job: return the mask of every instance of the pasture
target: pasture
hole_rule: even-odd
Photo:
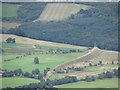
[[[96,47],[95,47],[92,49],[91,49],[87,47],[82,47],[64,44],[54,43],[53,42],[41,41],[23,37],[12,35],[7,34],[7,35],[0,36],[3,38],[1,41],[3,45],[2,48],[4,52],[3,51],[2,58],[2,69],[5,70],[9,71],[13,71],[17,69],[22,69],[23,72],[30,72],[30,74],[32,70],[39,69],[41,73],[44,73],[44,71],[46,68],[50,68],[51,69],[47,74],[45,77],[45,78],[49,78],[51,80],[60,79],[66,76],[74,76],[78,79],[84,78],[87,76],[93,76],[93,75],[97,76],[97,75],[107,71],[111,71],[116,68],[118,67],[117,63],[118,57],[117,59],[118,52],[105,50],[102,50]],[[107,80],[107,79],[104,81],[105,80],[100,80],[93,82],[89,83],[85,82],[78,82],[74,84],[74,82],[72,85],[64,86],[62,87],[68,87],[68,88],[73,85],[74,88],[76,84],[78,87],[79,89],[79,85],[80,83],[80,88],[85,87],[87,83],[88,84],[87,88],[95,88],[104,87],[106,86],[102,84],[102,82],[105,82],[107,86],[109,86],[107,82],[115,82],[116,84],[116,79]],[[13,81],[16,79],[10,78],[3,78],[3,82],[7,87],[9,82],[10,83],[10,79],[13,79]],[[16,42],[14,43],[9,43],[5,42],[7,38],[10,38],[8,37],[15,38]],[[39,58],[39,64],[35,64],[34,62],[34,58],[37,57]],[[85,69],[78,71],[74,69],[79,67],[83,67]],[[72,66],[73,68],[67,72],[66,71],[68,65],[70,69]],[[57,69],[58,71],[60,70],[65,72],[61,73],[57,72]],[[56,72],[50,73],[52,70],[53,68]],[[100,65],[99,66],[99,61],[102,61],[102,64]],[[114,87],[118,87],[113,84],[114,85],[109,88]],[[20,85],[22,84],[17,83],[14,85]],[[27,83],[24,83],[21,85],[27,85]],[[13,87],[16,87],[12,84],[9,84]],[[92,66],[89,65],[89,63],[92,63]],[[112,62],[114,59],[114,64],[112,64]],[[95,83],[99,84],[98,85],[97,87]],[[19,82],[25,82],[23,81],[19,80],[21,81]]]
[[[39,83],[41,81],[37,80],[28,78],[23,78],[13,77],[15,78],[9,77],[11,78],[7,77],[9,78],[0,78],[1,81],[2,79],[2,86],[3,88],[12,87],[12,88],[25,85],[29,85],[31,83]]]
[[[16,39],[16,43],[15,44],[3,42],[2,41],[4,52],[2,56],[3,69],[10,70],[12,70],[19,69],[19,68],[26,72],[30,72],[35,69],[38,68],[42,73],[48,66],[51,70],[52,69],[60,64],[65,63],[65,62],[73,60],[73,59],[83,55],[88,52],[83,50],[85,49],[84,48],[80,50],[82,51],[81,52],[69,53],[65,54],[59,53],[61,52],[54,54],[50,53],[51,49],[53,52],[57,52],[57,50],[68,51],[72,49],[72,46],[71,45],[69,49],[69,45],[67,45],[64,47],[65,46],[61,44],[60,43],[61,47],[57,47],[58,43],[57,45],[53,43],[52,45],[52,42],[50,46],[45,45],[41,45],[37,44],[37,46],[33,47],[33,46],[35,42],[35,40],[33,40],[26,38],[22,39],[22,37],[18,38],[20,37],[15,36],[14,38]],[[39,64],[34,64],[34,58],[37,57],[38,57],[40,62]],[[26,42],[30,41],[29,40],[34,42],[33,45],[28,43],[26,45],[25,42]],[[15,58],[17,57],[22,57],[20,58]],[[73,47],[73,48],[77,48],[78,47]],[[4,40],[6,40],[5,37]],[[7,36],[10,37],[12,36]],[[11,59],[10,61],[8,60]],[[49,41],[48,43],[50,43]],[[13,39],[13,36],[12,37]],[[6,61],[7,60],[9,61]]]
[[[2,17],[16,17],[17,15],[17,10],[18,10],[20,5],[14,4],[2,4]]]
[[[118,79],[117,78],[112,78],[112,79],[104,79],[104,80],[98,80],[93,82],[76,82],[76,83],[64,84],[64,85],[58,85],[58,86],[54,86],[58,88],[118,88]],[[61,89],[58,89],[61,90]],[[63,90],[63,89],[62,90]]]
[[[41,71],[42,71],[48,67],[52,69],[56,66],[63,63],[67,61],[69,61],[84,54],[85,53],[75,53],[73,54],[67,54],[63,55],[55,54],[57,55],[46,54],[32,55],[24,57],[10,61],[5,62],[3,61],[3,69],[12,70],[20,68],[24,71],[26,71],[30,72],[35,69],[37,68]],[[40,63],[37,65],[32,62],[34,62],[34,58],[37,56],[39,59]],[[14,57],[14,55],[7,55],[7,57]],[[6,59],[6,55],[3,54],[3,58],[4,60],[4,56]]]

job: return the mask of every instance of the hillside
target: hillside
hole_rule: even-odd
[[[74,46],[72,45],[62,44],[50,42],[39,40],[32,39],[24,37],[16,36],[17,35],[4,34],[0,34],[0,38],[2,38],[2,40],[0,41],[2,44],[2,46],[0,46],[0,49],[1,47],[3,52],[2,57],[2,63],[3,67],[1,68],[8,70],[14,70],[20,68],[24,71],[29,72],[37,68],[42,72],[48,67],[52,69],[53,68],[58,65],[63,63],[67,61],[69,61],[80,56],[84,55],[89,49],[86,47]],[[35,56],[39,57],[40,61],[40,64],[36,65],[33,62]],[[8,43],[5,41],[9,38],[15,38],[15,43]],[[19,63],[19,66],[16,64]]]
[[[19,3],[2,3],[4,7],[5,11],[2,18],[3,22],[2,21],[3,28],[0,30],[2,34],[0,34],[1,41],[0,50],[0,55],[2,66],[0,69],[0,77],[2,74],[2,78],[0,78],[3,82],[2,86],[6,88],[8,87],[29,88],[50,88],[54,86],[63,87],[76,87],[76,85],[80,85],[80,87],[84,88],[88,87],[89,88],[99,87],[103,88],[103,87],[107,86],[108,88],[117,86],[116,82],[119,77],[120,68],[118,68],[119,63],[118,62],[118,56],[119,52],[118,47],[118,3],[112,3],[100,2],[102,3],[92,2],[56,3],[32,3],[34,2],[27,3],[23,2],[23,3],[17,2]],[[110,87],[108,82],[113,83]],[[72,82],[74,84],[68,84]]]
[[[67,62],[56,67],[55,70],[60,70],[60,69],[69,67],[76,66],[76,65],[79,66],[84,66],[89,64],[89,62],[95,63],[99,61],[97,60],[101,60],[103,63],[107,64],[105,63],[109,63],[113,61],[117,63],[118,63],[118,52],[111,51],[101,50],[99,48],[95,47],[86,54],[73,60],[69,62]],[[84,63],[85,62],[87,63]]]
[[[50,78],[51,76],[57,72],[59,72],[61,70],[65,70],[65,68],[68,69],[66,68],[76,67],[80,67],[89,66],[90,63],[94,64],[99,62],[99,60],[102,61],[102,64],[105,64],[105,66],[103,66],[99,68],[96,68],[100,70],[97,72],[91,71],[93,72],[89,71],[85,71],[80,73],[81,72],[72,72],[71,74],[71,72],[68,74],[67,75],[75,76],[79,78],[82,74],[83,75],[82,77],[89,75],[95,75],[99,73],[101,73],[101,71],[105,71],[115,69],[113,68],[117,68],[119,67],[115,66],[112,67],[108,65],[107,67],[106,65],[109,64],[113,61],[117,64],[118,62],[118,52],[106,50],[103,50],[96,47],[92,48],[94,49],[89,50],[89,52],[85,54],[70,61],[64,63],[57,66],[47,74],[46,78]],[[56,73],[59,75],[66,76],[66,74],[62,73],[64,74]]]
[[[88,10],[91,8],[90,6],[86,5],[79,4],[65,3],[48,3],[44,10],[42,12],[39,18],[36,20],[34,21],[43,21],[47,22],[52,21],[60,21],[64,20],[68,18],[72,15],[74,15],[78,13],[81,9]]]
[[[87,49],[86,47],[82,47],[82,46],[73,46],[73,45],[69,45],[69,44],[60,44],[60,43],[48,42],[48,41],[43,41],[43,40],[35,40],[35,39],[30,39],[31,38],[21,37],[21,36],[12,35],[12,34],[0,34],[0,38],[2,38],[2,39],[0,39],[0,42],[6,42],[7,38],[10,38],[11,37],[11,38],[15,38],[16,39],[16,43],[19,43],[19,44],[31,44],[31,45],[41,45],[41,46],[54,46],[54,47],[62,47],[62,48],[73,48],[73,49]],[[1,40],[2,40],[2,41]]]
[[[50,82],[56,82],[52,86],[70,83],[65,80],[61,78],[67,78],[67,80],[71,80],[70,77],[74,77],[72,78],[79,80],[83,79],[82,80],[88,76],[96,77],[96,79],[94,80],[97,80],[98,75],[103,73],[110,72],[114,73],[117,70],[118,66],[118,53],[119,52],[100,49],[96,47],[92,48],[69,45],[70,44],[63,44],[33,39],[14,35],[10,34],[0,34],[0,38],[2,38],[1,42],[2,44],[1,49],[3,52],[0,56],[1,58],[2,56],[2,68],[0,68],[3,75],[2,79],[3,81],[3,85],[5,88],[9,86],[9,87],[22,86],[20,85],[27,87],[29,86],[33,88],[33,85],[36,89],[36,85],[40,87],[42,86],[38,85],[37,84],[45,83],[41,80],[45,80],[46,83],[49,77]],[[7,40],[9,38],[15,39],[15,43],[6,42],[6,38]],[[28,82],[24,83],[24,81],[21,77],[25,78]],[[35,63],[36,56],[38,59],[38,63]],[[101,81],[105,83],[105,80]],[[102,83],[100,87],[103,87]],[[41,81],[41,83],[36,82]],[[30,83],[34,83],[35,84],[30,84]],[[96,82],[98,82],[97,81],[93,81]],[[114,74],[109,74],[112,75]],[[13,82],[10,81],[12,80]],[[55,81],[57,80],[58,82]]]
[[[86,5],[90,5],[88,6],[95,7],[88,10],[85,10],[81,9],[77,14],[73,15],[67,19],[63,21],[55,22],[43,23],[42,21],[40,22],[32,22],[41,16],[44,18],[44,11],[43,11],[45,6],[46,6],[47,9],[46,3],[44,6],[44,4],[40,3],[33,5],[33,8],[30,3],[28,6],[25,3],[20,9],[19,14],[21,16],[21,20],[26,21],[27,21],[27,23],[23,23],[22,25],[18,27],[13,29],[9,29],[9,31],[1,31],[4,33],[14,34],[16,35],[23,36],[36,39],[41,40],[56,42],[60,43],[76,45],[89,47],[93,47],[95,42],[96,44],[97,42],[97,46],[102,49],[115,50],[119,51],[118,50],[118,18],[117,20],[118,12],[118,4],[116,3],[89,3],[85,2],[87,3],[76,3],[77,5],[81,4]],[[59,10],[54,11],[60,15],[55,16],[57,17],[56,18],[62,17],[61,14],[58,13]],[[42,9],[38,9],[36,8],[40,8],[39,4],[42,4]],[[32,9],[25,8],[25,4],[28,7],[29,7]],[[26,14],[22,14],[24,9]],[[36,13],[34,17],[31,13]],[[51,3],[47,4],[51,6],[53,4]],[[69,12],[69,8],[65,8],[68,10]],[[52,14],[48,14],[49,17]],[[29,15],[28,14],[27,12],[30,12]],[[28,15],[28,16],[27,18],[26,15]]]

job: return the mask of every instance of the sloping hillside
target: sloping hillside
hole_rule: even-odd
[[[55,47],[63,47],[63,48],[76,48],[76,49],[85,49],[86,47],[81,47],[81,46],[73,46],[73,45],[68,45],[68,44],[53,43],[54,42],[42,41],[42,40],[29,39],[31,38],[21,37],[21,36],[12,35],[12,34],[0,34],[0,38],[2,38],[2,39],[0,39],[0,42],[5,42],[7,38],[11,37],[11,38],[15,38],[16,41],[16,43],[20,43],[20,44],[43,45],[43,46],[55,46]],[[2,40],[2,41],[1,41]]]
[[[43,21],[59,21],[64,20],[71,16],[72,15],[77,14],[81,9],[88,10],[92,7],[89,6],[80,4],[64,3],[48,3],[47,5],[40,16],[36,21],[40,21],[38,20]]]
[[[101,70],[104,70],[105,71],[109,69],[110,70],[118,67],[117,66],[117,65],[115,67],[111,67],[111,66],[106,67],[108,65],[106,64],[111,64],[112,61],[117,64],[118,63],[118,52],[115,51],[103,50],[96,47],[95,47],[92,49],[87,53],[77,58],[70,61],[64,63],[57,66],[52,70],[48,72],[45,78],[45,79],[49,78],[54,74],[57,72],[61,71],[59,70],[64,70],[66,67],[66,70],[69,66],[69,68],[72,67],[82,67],[89,66],[90,63],[94,64],[100,62],[98,61],[102,61],[102,64],[107,65],[105,66],[103,66],[100,71],[99,73],[101,73]],[[78,76],[85,75],[85,76],[88,75],[88,74],[85,70],[84,74],[82,71],[80,75],[80,72],[76,73],[73,72],[68,74],[69,75],[77,76],[78,73]],[[98,73],[97,71],[97,73],[93,72],[90,72],[89,74],[94,75]],[[64,74],[63,75],[64,77]]]
[[[11,29],[4,33],[14,34],[16,35],[28,37],[40,40],[50,41],[53,42],[57,42],[67,44],[78,45],[80,46],[93,47],[94,43],[96,42],[99,48],[104,49],[112,50],[116,50],[118,51],[118,11],[118,4],[116,3],[83,3],[85,4],[93,7],[95,7],[88,10],[83,10],[81,9],[77,14],[73,15],[68,19],[63,21],[55,22],[44,23],[40,22],[34,22],[36,23],[31,22],[24,24],[17,28],[13,29]],[[54,10],[50,13],[50,11],[45,13],[48,13],[48,16],[50,16],[53,11],[54,13]],[[61,13],[58,13],[58,18],[60,17]],[[78,3],[77,7],[80,4],[82,3]],[[33,9],[38,11],[38,9]],[[81,16],[82,13],[82,18]],[[65,7],[67,7],[66,5]]]
[[[113,61],[118,62],[118,52],[113,51],[101,50],[99,48],[95,47],[86,54],[80,57],[78,57],[78,58],[73,60],[69,62],[67,62],[56,67],[55,70],[59,70],[59,69],[68,67],[76,65],[74,66],[78,65],[81,66],[88,65],[89,62],[93,62],[94,63],[99,61],[97,60],[101,60],[103,63],[107,64],[105,63],[109,63]]]

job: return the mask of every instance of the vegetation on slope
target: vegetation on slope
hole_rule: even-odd
[[[75,15],[73,15],[67,20],[59,22],[51,22],[47,23],[37,22],[36,23],[30,22],[19,27],[14,29],[9,30],[7,33],[10,33],[22,36],[30,37],[31,38],[40,39],[48,41],[57,42],[68,44],[78,45],[83,46],[94,46],[94,43],[97,43],[98,47],[105,49],[116,50],[118,50],[118,21],[117,17],[118,13],[118,9],[117,3],[87,3],[87,4],[92,6],[95,7],[89,10],[80,10],[80,12]],[[3,33],[6,33],[4,31],[3,30]],[[82,18],[81,16],[82,13]]]
[[[78,4],[68,3],[48,3],[47,5],[40,16],[36,21],[42,21],[46,22],[55,21],[62,21],[68,18],[72,15],[76,14],[77,13],[82,9],[87,10],[89,10],[91,7],[87,5]]]
[[[87,48],[78,47],[69,45],[65,45],[57,43],[47,42],[43,41],[39,41],[32,39],[21,37],[16,36],[12,35],[3,35],[3,42],[1,41],[3,45],[2,47],[3,51],[4,51],[2,55],[4,57],[2,58],[3,64],[3,69],[12,70],[18,69],[19,68],[23,69],[23,71],[31,72],[32,70],[37,68],[41,71],[43,72],[47,67],[51,68],[51,69],[58,65],[63,63],[67,61],[69,61],[73,59],[83,55],[87,52]],[[10,37],[14,39],[15,39],[15,43],[10,43],[4,42]],[[39,64],[36,65],[33,63],[34,59],[36,56],[38,57],[40,61]],[[17,64],[18,62],[19,64],[19,65]]]
[[[4,39],[2,51],[3,51],[2,58],[3,67],[0,69],[3,74],[1,75],[4,77],[11,77],[12,80],[13,76],[15,78],[21,77],[28,78],[33,78],[37,79],[41,81],[41,83],[26,85],[28,84],[24,84],[24,85],[20,87],[25,88],[32,88],[51,87],[55,85],[67,84],[68,83],[76,82],[80,80],[90,82],[99,79],[109,78],[118,77],[117,69],[116,69],[118,64],[114,61],[113,64],[111,60],[113,60],[117,57],[109,58],[104,58],[105,56],[110,54],[111,56],[117,53],[113,52],[114,51],[102,51],[104,52],[100,55],[104,54],[102,58],[96,57],[89,62],[89,59],[91,58],[86,58],[86,60],[79,60],[82,61],[80,64],[84,63],[83,66],[83,67],[77,65],[78,63],[77,64],[72,66],[73,67],[66,68],[62,67],[64,68],[59,72],[55,71],[56,76],[53,76],[50,79],[46,78],[52,75],[49,75],[49,71],[50,72],[55,69],[55,67],[66,62],[73,60],[78,57],[82,56],[86,53],[87,53],[89,49],[85,48],[77,48],[77,47],[73,49],[74,48],[62,47],[58,47],[60,45],[61,46],[61,44],[56,43],[52,43],[49,45],[58,45],[58,46],[51,46],[39,45],[45,42],[37,42],[37,40],[21,37],[20,37],[13,35],[3,35]],[[14,39],[15,42],[9,42],[5,41],[9,39],[11,38],[11,40],[10,41]],[[35,61],[36,57],[39,63],[35,63]],[[93,51],[96,49],[100,51],[99,49],[95,48],[94,47],[92,51]],[[98,73],[97,71],[100,70],[100,72]],[[33,42],[31,43],[27,43],[28,42]],[[29,49],[29,51],[25,50],[28,49]],[[79,77],[77,76],[81,76],[81,78]],[[92,54],[90,57],[93,56]],[[100,76],[98,75],[99,73],[100,74]],[[36,42],[38,43],[33,43]],[[25,51],[20,51],[23,50]],[[94,61],[96,62],[91,62]],[[103,62],[105,61],[106,63]],[[63,75],[62,77],[60,76]],[[87,75],[89,76],[84,76]],[[34,48],[33,46],[34,44]]]
[[[35,2],[37,3],[30,2],[26,2],[28,3],[23,3],[19,10],[18,11],[18,19],[21,21],[25,22],[29,22],[34,20],[37,19],[42,12],[44,8],[46,5],[46,3],[44,3],[40,2],[42,3]]]

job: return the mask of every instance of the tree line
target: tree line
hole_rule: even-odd
[[[32,75],[33,73],[32,78],[34,77],[36,79],[38,79],[42,81],[39,83],[34,84],[36,83],[34,83],[27,85],[16,87],[17,88],[37,88],[35,89],[39,88],[43,88],[41,89],[46,88],[53,88],[53,86],[58,85],[66,84],[75,82],[82,81],[91,82],[99,79],[103,79],[116,77],[120,78],[120,66],[118,69],[114,69],[113,71],[102,72],[104,73],[99,74],[96,76],[87,76],[84,78],[79,80],[74,76],[67,76],[63,78],[59,79],[52,80],[48,79],[45,81],[43,77],[42,79],[42,75],[39,73],[41,72],[37,69],[33,70],[32,73]],[[20,76],[22,71],[19,69],[17,70],[16,71],[15,69],[14,74]],[[23,75],[26,76],[28,77],[30,75],[26,72],[27,73]],[[39,77],[40,74],[41,76]],[[29,78],[31,78],[30,76]],[[37,78],[36,77],[37,75]]]
[[[21,69],[17,69],[13,71],[11,71],[3,70],[2,77],[24,77],[37,79],[41,81],[44,81],[44,78],[49,70],[50,70],[50,68],[46,68],[43,73],[39,71],[41,70],[38,69],[32,70],[30,74],[30,72],[23,72],[23,70]]]

